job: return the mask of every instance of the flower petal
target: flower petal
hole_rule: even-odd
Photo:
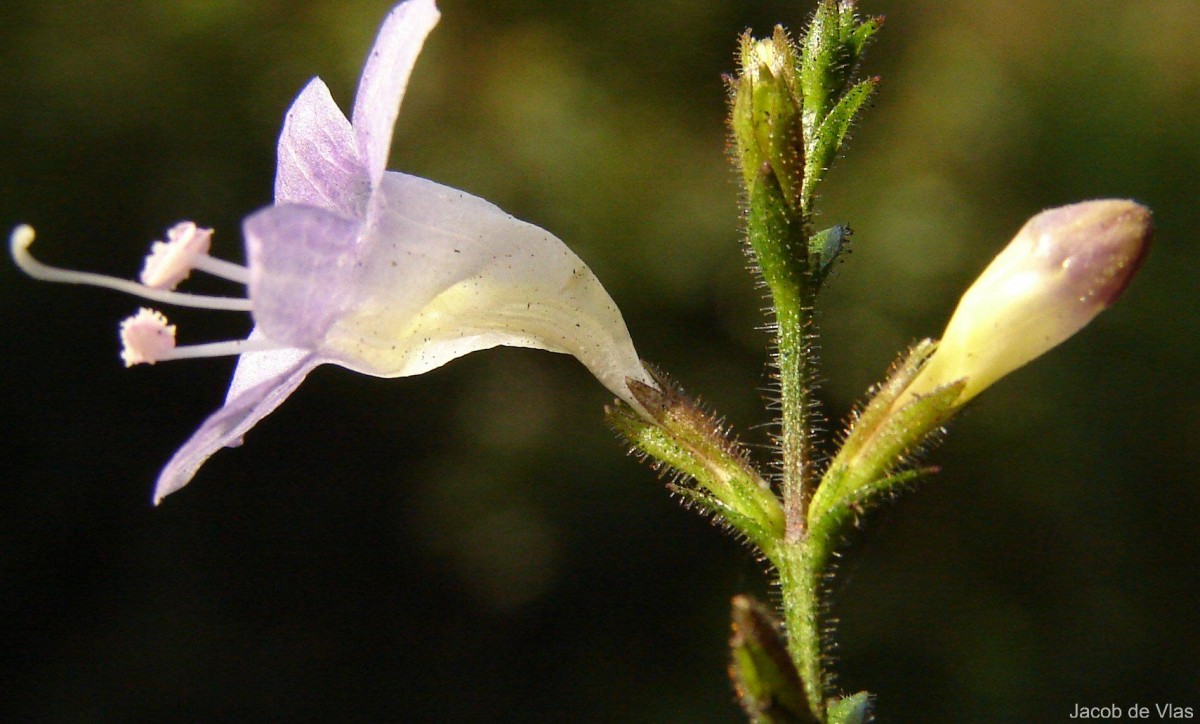
[[[156,505],[166,496],[184,487],[208,458],[222,447],[238,444],[246,431],[271,412],[292,393],[308,373],[320,363],[312,353],[296,360],[287,368],[230,397],[222,408],[211,415],[183,446],[174,455],[159,476],[153,498]]]
[[[314,78],[304,89],[288,111],[277,147],[277,168],[275,184],[275,202],[305,204],[328,210],[352,218],[362,217],[372,184],[350,124],[333,100],[327,87],[319,78]]]
[[[365,161],[372,188],[377,186],[384,173],[389,154],[393,129],[412,68],[428,34],[436,24],[440,16],[433,0],[409,0],[395,7],[384,21],[367,61],[360,81],[352,114],[352,123],[361,158]]]
[[[354,301],[356,276],[360,273],[357,244],[361,223],[320,208],[295,205],[277,205],[258,211],[242,222],[250,270],[249,292],[256,324],[267,337],[279,344],[313,350],[319,345],[331,323]]]
[[[226,398],[227,403],[248,389],[269,378],[275,377],[294,366],[303,356],[310,354],[308,350],[297,348],[281,348],[247,352],[240,355]],[[256,326],[251,332],[247,341],[265,340],[266,336]],[[240,442],[226,444],[230,446],[235,446]]]
[[[639,408],[626,386],[627,376],[656,387],[640,362],[621,314],[591,270],[560,240],[540,228],[518,220],[487,201],[424,179],[389,171],[376,193],[368,228],[362,233],[363,255],[355,285],[359,296],[329,329],[321,348],[328,358],[353,370],[384,377],[420,374],[473,351],[503,345],[538,348],[575,355],[609,390]]]

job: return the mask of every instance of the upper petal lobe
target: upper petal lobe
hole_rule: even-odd
[[[316,77],[303,90],[287,113],[277,148],[277,168],[275,184],[275,202],[279,204],[292,203],[310,205],[353,218],[363,217],[371,186],[369,175],[350,124],[334,102],[326,85]]]
[[[440,17],[433,0],[409,0],[395,8],[384,21],[364,68],[352,113],[352,123],[360,153],[366,165],[372,188],[377,188],[386,168],[394,126],[412,69],[426,38]]]

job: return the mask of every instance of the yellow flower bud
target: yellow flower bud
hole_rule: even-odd
[[[966,384],[955,404],[960,406],[1005,375],[1031,361],[1069,338],[1115,301],[1125,289],[1142,262],[1152,236],[1151,212],[1146,207],[1128,200],[1096,200],[1047,210],[1032,217],[964,294],[945,331],[937,349],[924,368],[897,401],[896,408],[945,384],[965,378]]]

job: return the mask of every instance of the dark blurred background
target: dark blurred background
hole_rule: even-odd
[[[764,570],[737,544],[672,501],[652,472],[628,456],[601,417],[609,395],[570,357],[510,348],[472,355],[422,377],[383,381],[322,367],[238,449],[219,453],[189,487],[152,509],[149,492],[159,467],[223,397],[233,360],[204,360],[122,369],[115,327],[139,302],[107,291],[39,284],[0,263],[4,334],[0,522],[0,717],[6,721],[141,721],[261,717],[491,721],[739,722],[725,672],[729,598],[738,592],[772,596]],[[1135,197],[1157,211],[1157,246],[1126,297],[1084,332],[984,395],[955,423],[949,440],[930,457],[944,472],[870,522],[849,550],[839,598],[841,686],[878,693],[881,721],[1059,721],[1079,706],[1177,704],[1200,712],[1200,545],[1200,361],[1197,357],[1200,130],[1200,5],[1192,0],[862,0],[863,10],[889,16],[866,67],[885,82],[823,194],[824,221],[854,226],[853,252],[822,299],[824,404],[837,423],[909,340],[939,333],[961,291],[1028,216],[1046,207],[1098,196]],[[736,179],[725,157],[724,86],[740,31],[800,26],[812,2],[442,0],[443,19],[418,63],[396,133],[391,166],[476,193],[562,237],[591,265],[623,310],[640,352],[727,416],[749,442],[765,445],[763,304],[740,251]],[[320,73],[345,109],[388,0],[316,1],[4,0],[0,23],[0,225],[34,224],[42,260],[132,277],[150,241],[181,218],[216,227],[216,253],[240,260],[239,219],[271,201],[275,138],[285,109],[308,78]],[[185,342],[229,339],[247,332],[248,318],[168,309]]]

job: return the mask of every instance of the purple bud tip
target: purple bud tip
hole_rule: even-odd
[[[1148,208],[1133,201],[1108,199],[1083,202],[1047,210],[1031,218],[1016,237],[1023,242],[1031,259],[1038,259],[1049,269],[1057,268],[1063,272],[1064,288],[1077,297],[1079,302],[1104,308],[1110,306],[1126,289],[1146,256],[1153,234],[1152,214]]]

